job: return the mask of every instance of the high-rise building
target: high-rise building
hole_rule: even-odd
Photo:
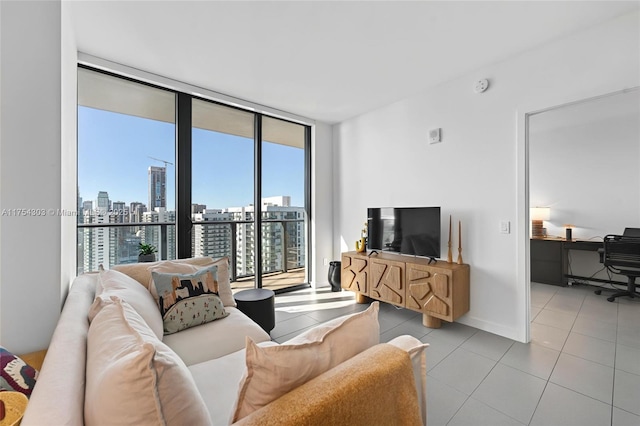
[[[144,203],[138,202],[131,202],[129,212],[130,210],[130,219],[129,221],[133,223],[137,223],[142,222],[142,216],[145,211],[146,211],[146,207]]]
[[[206,205],[204,204],[192,204],[191,209],[191,213],[193,214],[204,213],[205,208],[206,210]]]
[[[99,191],[98,196],[95,203],[95,209],[99,211],[109,212],[110,208],[110,202],[108,194],[108,192],[104,191]]]
[[[111,245],[112,239],[110,236],[110,228],[93,227],[91,228],[84,228],[83,235],[83,245],[84,251],[83,268],[83,272],[97,271],[100,265],[110,266]],[[90,210],[90,214],[85,214],[83,218],[85,224],[109,223],[108,211],[97,210],[93,211]]]
[[[129,217],[125,202],[119,201],[115,202],[115,200],[112,204],[112,210],[111,215],[116,217],[115,223],[124,223],[129,221]]]
[[[158,253],[157,257],[159,261],[164,246],[163,237],[164,232],[166,236],[166,259],[176,259],[176,232],[175,225],[168,225],[162,226],[158,225],[156,226],[145,226],[141,227],[140,234],[142,243],[154,245],[157,249]],[[142,223],[152,223],[165,222],[175,223],[176,211],[168,211],[162,207],[158,207],[153,211],[143,212]]]
[[[85,215],[90,215],[92,214],[93,206],[93,201],[89,200],[82,202],[83,217]],[[83,222],[84,224],[84,219]]]
[[[166,208],[166,167],[149,166],[148,171],[148,209],[151,213],[157,208]]]
[[[225,212],[221,209],[206,209],[199,213],[192,214],[193,227],[192,230],[192,253],[194,257],[204,256],[208,256],[213,258],[230,257],[232,248],[231,241],[231,224],[220,224],[216,225],[215,222],[226,221],[230,220],[229,212]]]
[[[280,271],[305,266],[305,215],[303,207],[290,207],[290,196],[267,197],[262,200],[262,216],[263,222],[260,236],[262,249],[262,272]],[[254,223],[237,224],[236,233],[236,269],[238,276],[251,275],[255,273],[254,257],[255,245]],[[243,207],[234,207],[223,210],[229,214],[229,220],[253,221],[254,205]]]

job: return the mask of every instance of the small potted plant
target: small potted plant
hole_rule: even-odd
[[[139,243],[139,251],[138,262],[152,262],[156,261],[156,255],[157,249],[154,245],[148,244]]]

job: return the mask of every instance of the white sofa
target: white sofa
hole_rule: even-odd
[[[311,380],[240,420],[237,424],[327,424],[328,419],[337,418],[352,424],[364,424],[388,414],[396,424],[422,424],[426,423],[425,390],[426,371],[423,346],[419,347],[405,336],[395,343],[402,351],[383,344],[377,345]],[[87,396],[87,367],[97,355],[87,347],[87,337],[90,332],[89,312],[96,296],[97,273],[81,275],[75,279],[67,298],[22,422],[23,426],[40,425],[85,425],[88,409],[98,408],[102,401],[92,400]],[[233,306],[225,306],[227,317],[165,336],[162,340],[184,363],[194,383],[208,413],[210,425],[230,425],[234,413],[240,384],[246,374],[245,349],[248,339],[263,346],[277,345],[263,329]],[[396,396],[392,414],[386,410],[368,409],[372,418],[361,414],[364,402],[359,394],[369,388],[378,393],[385,378],[391,381],[384,386],[397,386],[400,395],[409,383],[411,390],[404,399]],[[150,276],[138,266],[128,272],[142,285]],[[183,424],[175,419],[157,421],[149,419],[149,424]],[[397,355],[399,361],[395,364],[386,362]],[[202,260],[192,259],[184,262],[202,264]],[[408,365],[410,378],[403,376]],[[103,342],[103,348],[109,348],[111,343]],[[413,411],[417,407],[417,418]]]

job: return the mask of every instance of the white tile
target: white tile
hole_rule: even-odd
[[[619,408],[637,415],[640,415],[640,376],[616,369],[615,372],[615,379],[613,405]]]
[[[538,314],[542,311],[543,308],[541,307],[537,307],[532,305],[530,311],[530,321],[533,322]]]
[[[618,303],[618,321],[624,324],[631,323],[636,324],[640,323],[640,304],[638,299],[621,298],[617,299],[621,302],[630,302],[628,303]]]
[[[430,336],[442,338],[452,345],[459,346],[478,331],[477,329],[458,323],[450,323],[443,321],[441,328],[435,329],[429,334]]]
[[[614,367],[615,356],[616,352],[616,347],[615,343],[572,332],[570,333],[563,349],[563,353],[567,353],[585,359],[609,366]]]
[[[577,315],[577,311],[574,313],[569,313],[556,311],[545,308],[537,315],[534,321],[535,324],[539,324],[546,325],[565,330],[571,330]]]
[[[614,371],[613,368],[577,357],[569,354],[562,353],[559,358],[550,378],[551,382],[604,402],[610,404],[612,400]]]
[[[420,339],[432,331],[432,329],[427,328],[423,326],[421,322],[410,320],[404,322],[393,328],[382,333],[381,332],[380,341],[383,342],[387,342],[391,340],[396,337],[403,335],[410,335],[418,339]]]
[[[608,341],[616,342],[617,336],[617,321],[611,322],[604,321],[587,315],[583,315],[581,311],[578,315],[571,331]]]
[[[514,341],[494,334],[483,331],[478,331],[461,345],[460,347],[494,360],[497,361],[506,353],[509,348],[513,345]]]
[[[469,396],[451,387],[431,376],[427,376],[427,424],[430,426],[445,426],[453,416],[460,408]]]
[[[561,312],[575,314],[580,310],[583,301],[585,297],[584,293],[577,292],[573,292],[573,289],[569,289],[574,293],[569,295],[568,294],[559,292],[551,298],[551,300],[545,305],[545,309]]]
[[[548,380],[561,352],[536,344],[525,344],[516,342],[499,362],[546,380]]]
[[[602,402],[573,391],[548,382],[539,404],[533,416],[530,426],[600,426],[609,425],[611,420],[611,405]]]
[[[563,330],[558,328],[536,323],[535,322],[531,324],[531,342],[540,345],[559,351],[561,350],[568,336],[569,332],[568,330]]]
[[[543,308],[547,304],[557,291],[557,287],[541,284],[536,283],[532,283],[531,286],[530,298],[532,306]]]
[[[607,302],[605,297],[600,297],[596,296],[594,297],[586,297],[580,310],[580,315],[596,320],[611,323],[617,323],[618,304]]]
[[[631,347],[640,349],[640,321],[637,322],[630,322],[624,323],[618,322],[617,337],[616,343]]]
[[[472,397],[505,414],[527,425],[531,419],[545,387],[547,381],[499,363],[482,382],[472,395]]]
[[[448,426],[520,426],[525,425],[516,420],[478,401],[473,398],[469,398],[448,424]],[[431,426],[430,422],[426,423]]]
[[[306,315],[302,315],[283,321],[278,322],[275,327],[270,334],[274,339],[303,329],[320,323]]]
[[[613,417],[612,426],[636,426],[640,425],[640,416],[636,415],[620,409],[614,406],[613,411]]]
[[[616,348],[615,368],[628,372],[633,374],[640,375],[640,349],[618,344]]]
[[[338,317],[345,315],[347,315],[366,310],[370,305],[368,304],[358,304],[354,303],[346,306],[328,309],[322,309],[322,305],[318,303],[318,309],[307,312],[305,314],[319,322],[325,322]]]
[[[456,349],[456,346],[450,344],[444,339],[434,336],[430,333],[420,339],[424,343],[430,343],[426,353],[427,365],[428,372],[432,369]]]
[[[468,395],[470,395],[487,375],[496,363],[494,361],[461,348],[458,348],[431,370],[429,374],[439,380]]]

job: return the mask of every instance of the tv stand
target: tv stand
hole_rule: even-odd
[[[449,263],[431,258],[411,258],[382,252],[371,258],[366,253],[346,252],[341,255],[341,288],[356,292],[356,301],[363,304],[371,298],[423,313],[423,325],[432,328],[440,328],[442,320],[452,322],[459,317],[469,311],[470,290],[469,285],[470,267],[466,264]]]
[[[437,263],[437,259],[434,257],[429,257],[429,259],[428,264],[435,263]]]

